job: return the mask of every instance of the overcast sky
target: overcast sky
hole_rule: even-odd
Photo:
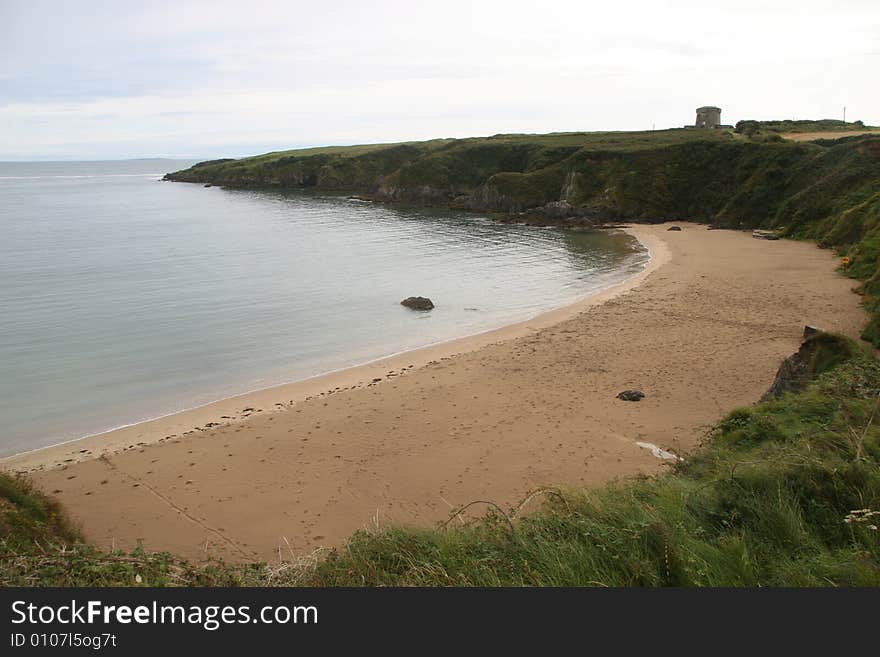
[[[236,156],[299,146],[375,142],[527,132],[668,128],[692,122],[697,105],[719,105],[726,124],[745,118],[841,118],[844,105],[849,119],[880,125],[880,0],[852,0],[781,2],[666,2],[592,1],[391,2],[215,0],[208,2],[172,1],[0,0],[0,159],[90,159],[164,156],[203,157]]]

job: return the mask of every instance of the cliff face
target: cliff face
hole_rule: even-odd
[[[169,180],[206,183],[239,188],[309,188],[355,192],[383,201],[446,205],[479,211],[581,216],[649,220],[684,217],[733,226],[772,226],[801,232],[807,225],[848,205],[854,192],[861,196],[880,179],[877,151],[880,146],[880,135],[839,140],[828,145],[785,142],[754,142],[721,132],[683,131],[688,135],[673,143],[641,143],[638,148],[612,147],[603,142],[594,147],[584,135],[583,143],[558,143],[541,136],[517,139],[452,140],[375,147],[363,153],[337,149],[282,153],[243,159],[207,162],[166,176]]]
[[[725,131],[673,130],[654,133],[572,133],[548,135],[502,135],[490,138],[292,151],[242,159],[207,162],[166,176],[169,180],[206,183],[238,188],[288,188],[348,191],[381,201],[413,203],[501,213],[515,220],[539,217],[539,221],[585,223],[613,220],[656,221],[687,218],[727,227],[780,229],[785,235],[815,239],[823,246],[837,246],[853,259],[850,273],[865,281],[864,291],[873,297],[880,296],[877,264],[880,259],[880,134],[809,142],[787,142],[775,136],[753,139]],[[865,335],[880,346],[880,318],[869,326]]]

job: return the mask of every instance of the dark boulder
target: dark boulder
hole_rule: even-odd
[[[636,390],[626,390],[618,393],[617,398],[626,401],[637,402],[646,396],[642,391]]]
[[[671,226],[666,230],[669,231],[680,231],[682,230],[680,226]]]
[[[780,366],[772,384],[765,394],[761,397],[761,402],[777,398],[788,392],[799,393],[820,374],[853,357],[856,353],[854,343],[845,337],[819,331],[805,340],[797,352],[784,360]]]
[[[424,311],[429,311],[435,307],[431,299],[424,297],[409,297],[400,302],[402,305],[413,310]]]

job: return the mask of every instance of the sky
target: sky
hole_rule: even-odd
[[[880,126],[880,3],[875,0],[694,2],[578,1],[389,2],[224,0],[196,1],[0,0],[0,160],[239,156],[296,147],[540,132],[663,129],[692,123],[698,105],[720,105],[725,124],[743,119],[842,118],[845,105],[848,119]]]

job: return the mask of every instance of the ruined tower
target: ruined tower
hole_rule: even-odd
[[[696,117],[695,128],[714,128],[722,124],[720,119],[721,111],[720,107],[709,106],[704,106],[696,109]]]

